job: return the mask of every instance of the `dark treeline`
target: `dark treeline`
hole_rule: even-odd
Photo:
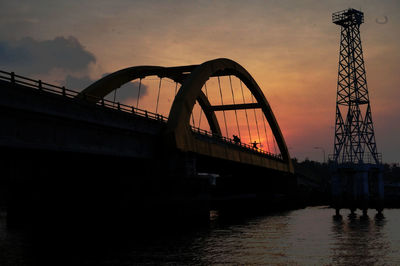
[[[399,164],[384,164],[383,167],[384,174],[385,192],[385,206],[388,207],[400,207],[400,169]]]
[[[303,201],[305,205],[329,205],[330,199],[330,176],[329,165],[326,163],[321,163],[307,159],[301,162],[294,158],[292,160],[297,180],[299,194]]]

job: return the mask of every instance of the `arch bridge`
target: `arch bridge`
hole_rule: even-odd
[[[141,213],[141,217],[169,217],[200,217],[208,221],[210,208],[235,212],[265,209],[266,205],[275,208],[279,205],[296,204],[296,178],[285,141],[271,108],[262,91],[250,74],[240,64],[228,59],[215,59],[201,64],[175,67],[139,66],[125,68],[103,77],[83,90],[73,90],[20,76],[12,72],[0,71],[0,164],[5,174],[0,179],[9,191],[8,219],[14,223],[36,221],[37,215],[43,215],[42,222],[59,215],[60,220],[67,220],[66,214],[73,210],[78,215],[86,215],[96,223],[104,218],[104,213],[113,213],[120,218],[110,215],[113,221],[138,221],[136,213]],[[117,100],[125,88],[137,95]],[[94,210],[88,215],[87,209]]]
[[[76,96],[91,102],[104,105],[104,97],[114,94],[114,100],[117,91],[120,87],[138,79],[138,95],[136,101],[136,107],[132,107],[132,111],[138,113],[139,109],[140,92],[143,80],[151,76],[159,76],[159,82],[156,108],[154,118],[167,123],[162,134],[164,152],[175,150],[185,154],[190,154],[269,169],[290,173],[294,173],[290,157],[284,138],[271,108],[261,89],[249,73],[241,65],[231,60],[222,58],[205,62],[199,65],[193,65],[173,67],[149,66],[136,66],[123,69],[110,74],[93,83]],[[175,95],[166,120],[158,111],[160,98],[161,82],[164,77],[175,82]],[[259,135],[263,124],[266,136],[267,134],[266,123],[272,134],[273,144],[278,146],[278,151],[272,152],[269,146],[268,135],[263,141],[268,144],[268,149],[261,148],[262,141]],[[212,104],[215,100],[211,98],[210,85],[207,91],[207,82],[215,77],[219,88],[220,104]],[[229,77],[232,100],[232,104],[226,104],[228,96],[223,96],[220,77]],[[196,104],[200,109],[200,120],[202,113],[206,117],[208,131],[203,129],[197,126],[193,116]],[[230,111],[234,111],[236,123],[236,135],[229,136],[228,130],[235,126],[228,126],[229,120],[225,114]],[[237,79],[241,88],[242,102],[238,103],[240,97],[235,97],[232,81],[232,76]],[[242,135],[247,121],[247,142],[237,136],[242,130]],[[258,136],[258,140],[252,141],[251,132],[256,127],[257,134],[252,134]],[[253,124],[249,123],[248,116],[254,110],[254,119]],[[239,111],[245,111],[245,119],[238,119]],[[246,103],[244,90],[250,95],[251,101]],[[145,110],[146,118],[150,111]],[[240,91],[236,88],[236,96]],[[259,112],[257,117],[256,110]]]

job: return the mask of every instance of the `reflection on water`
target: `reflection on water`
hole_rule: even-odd
[[[348,217],[348,213],[342,210],[343,219],[333,218],[334,210],[323,207],[314,207],[294,211],[277,213],[273,215],[238,221],[224,222],[214,216],[210,227],[192,232],[187,232],[176,235],[167,234],[141,238],[129,235],[129,240],[122,243],[105,241],[99,245],[84,246],[78,253],[74,247],[80,242],[79,238],[73,242],[66,245],[59,245],[60,252],[53,254],[51,261],[55,266],[65,261],[69,265],[129,265],[138,264],[143,265],[166,264],[178,265],[199,264],[234,264],[327,265],[400,265],[400,233],[398,229],[398,222],[400,218],[400,209],[389,209],[384,211],[385,218],[375,218],[375,211],[370,211],[369,217],[356,216]],[[0,265],[27,265],[40,261],[44,257],[38,257],[35,249],[30,242],[20,236],[15,232],[6,232],[3,219],[0,222]],[[50,245],[57,246],[57,242]]]
[[[332,230],[335,241],[333,248],[332,246],[333,256],[333,262],[336,264],[348,265],[359,264],[363,265],[382,264],[388,261],[388,252],[390,249],[389,239],[383,233],[383,227],[386,221],[385,218],[377,219],[372,219],[369,217],[349,217],[346,221],[337,220],[333,220],[333,225]]]

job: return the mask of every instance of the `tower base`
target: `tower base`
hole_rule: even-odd
[[[358,209],[362,210],[364,215],[367,215],[368,208],[376,209],[380,214],[384,207],[384,188],[382,167],[370,164],[354,165],[346,164],[348,165],[342,165],[335,168],[332,173],[332,202],[331,206],[336,210],[336,214],[339,214],[339,210],[345,208],[350,209],[353,214]]]

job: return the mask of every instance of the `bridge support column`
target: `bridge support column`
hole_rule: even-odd
[[[383,173],[382,169],[379,169],[378,178],[377,177],[378,185],[377,183],[378,191],[378,199],[377,208],[378,214],[381,214],[383,210],[384,204],[384,188]]]
[[[196,159],[194,155],[187,153],[186,153],[184,157],[184,166],[185,176],[193,176],[197,175],[196,163]]]
[[[195,155],[188,153],[174,153],[172,152],[167,154],[165,158],[165,162],[167,162],[168,166],[167,168],[169,172],[168,175],[172,176],[193,177],[197,175],[197,161]]]
[[[367,213],[369,202],[369,190],[368,177],[368,173],[367,169],[362,169],[358,170],[355,174],[355,186],[357,189],[357,195],[355,195],[356,201],[357,201],[360,208],[363,212],[363,215],[367,215]]]
[[[332,177],[331,186],[333,207],[336,211],[336,215],[339,215],[339,210],[341,209],[342,205],[342,181],[339,174],[337,172],[332,175]]]
[[[6,197],[7,211],[7,227],[12,228],[26,228],[30,226],[32,222],[36,220],[39,211],[38,207],[35,203],[35,199],[40,196],[38,192],[34,190],[36,186],[33,181],[34,177],[38,175],[38,171],[33,162],[22,156],[19,158],[12,156],[7,167],[7,176],[5,177],[7,184],[7,193]]]
[[[351,215],[355,215],[355,211],[357,210],[359,195],[359,189],[357,175],[353,172],[355,171],[344,171],[344,177],[346,181],[346,194],[347,196],[345,200],[348,201],[347,203],[351,212]]]

